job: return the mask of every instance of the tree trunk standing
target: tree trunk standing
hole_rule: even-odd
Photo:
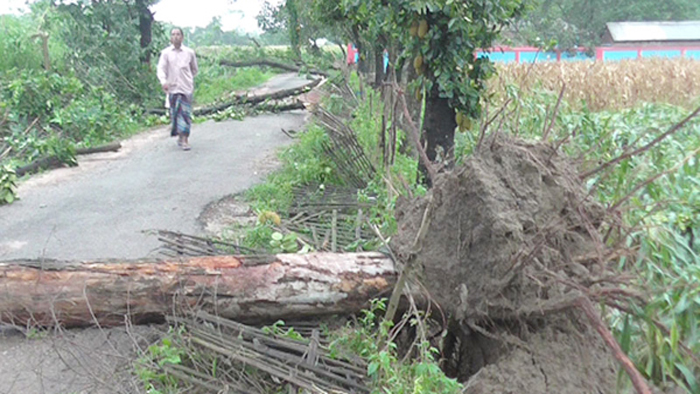
[[[400,84],[401,79],[400,78],[400,69],[398,69],[397,60],[397,54],[399,51],[395,45],[392,45],[387,49],[388,53],[388,62],[387,69],[385,77],[385,81],[389,81],[393,80],[391,74],[396,75],[397,80]]]
[[[357,26],[353,26],[353,31],[352,33],[354,41],[355,46],[357,50],[358,56],[357,67],[358,73],[366,75],[368,71],[368,65],[366,59],[366,55],[364,52],[364,45],[362,44],[362,40],[359,33]]]
[[[409,114],[414,123],[417,127],[421,128],[421,122],[422,98],[418,97],[418,92],[408,88],[407,83],[416,79],[417,75],[413,65],[403,59],[399,59],[395,67],[397,84],[403,88],[403,93]],[[407,144],[402,144],[399,151],[403,154],[408,154],[415,159],[419,160],[419,153],[413,149],[413,144]],[[398,111],[398,122],[401,129],[406,131],[410,129],[409,120],[405,117],[402,106]],[[407,81],[403,85],[401,81]]]
[[[292,254],[271,256],[264,261],[249,261],[245,257],[219,256],[190,258],[179,261],[156,261],[150,260],[70,263],[46,261],[0,263],[0,321],[25,327],[61,325],[65,327],[89,326],[98,323],[102,326],[123,325],[127,318],[134,323],[160,321],[178,307],[200,308],[223,317],[248,322],[265,322],[292,317],[303,318],[321,315],[354,313],[366,307],[369,300],[390,292],[396,280],[396,273],[391,259],[379,253],[315,253],[304,255]]]
[[[399,56],[403,51],[404,47],[399,44],[394,48],[393,59],[393,65],[397,83],[401,86],[401,81],[410,81],[409,76],[410,70],[411,68],[406,66],[407,64],[406,59]],[[390,62],[392,62],[392,55],[390,52]]]
[[[143,63],[150,64],[151,56],[151,51],[146,49],[149,47],[152,41],[152,25],[154,21],[154,16],[153,14],[145,3],[145,0],[136,0],[136,4],[139,16],[140,44],[141,49],[143,50],[141,58]]]
[[[287,0],[286,5],[288,12],[288,28],[289,30],[291,47],[294,55],[297,61],[301,61],[300,33],[301,29],[299,23],[298,15],[297,4],[296,0]]]
[[[51,66],[49,50],[48,45],[49,34],[45,32],[40,32],[33,35],[32,38],[39,38],[41,39],[43,59],[44,61],[44,69],[47,71],[51,71]]]
[[[387,140],[387,144],[388,160],[386,164],[390,166],[394,165],[397,143],[397,134],[399,119],[402,118],[401,112],[399,109],[399,102],[398,91],[394,90],[394,82],[399,85],[398,75],[401,71],[397,69],[396,58],[396,45],[390,45],[387,49],[388,64],[385,72],[384,79],[386,89],[389,93],[389,100],[384,102],[390,106],[387,110],[389,118],[391,122],[389,126],[389,134]]]
[[[457,126],[453,109],[449,104],[449,100],[439,96],[439,89],[436,82],[426,98],[426,105],[422,139],[422,143],[426,148],[426,153],[430,162],[437,162],[441,163],[448,168],[452,167],[454,155],[454,142],[455,130]],[[426,186],[431,187],[432,185],[427,174],[427,169],[420,163],[419,168]]]
[[[376,45],[373,52],[374,54],[375,81],[374,82],[375,88],[379,88],[385,80],[384,59],[383,52],[384,54],[384,49],[383,45]]]

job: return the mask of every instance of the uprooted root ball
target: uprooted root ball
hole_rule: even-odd
[[[572,165],[549,145],[541,143],[528,143],[498,134],[484,141],[480,149],[455,171],[439,176],[428,197],[416,201],[400,203],[396,213],[400,231],[391,245],[400,257],[419,268],[420,278],[432,297],[450,317],[449,334],[443,344],[444,367],[448,373],[467,383],[467,393],[513,392],[541,393],[550,392],[605,393],[613,391],[616,371],[613,358],[593,330],[588,327],[575,307],[575,302],[581,295],[578,289],[595,287],[607,269],[600,261],[601,243],[597,230],[604,216],[604,210],[588,198]],[[431,206],[425,235],[414,244],[427,206]]]

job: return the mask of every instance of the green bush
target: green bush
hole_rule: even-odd
[[[106,92],[99,87],[88,91],[79,99],[74,100],[64,107],[54,111],[51,123],[61,128],[70,139],[88,146],[92,146],[111,141],[116,138],[130,133],[136,129],[138,125],[131,114],[137,112],[139,108],[134,105],[126,107],[126,111],[122,109],[125,105],[119,102],[114,95]]]
[[[114,95],[105,91],[100,87],[89,87],[73,76],[63,76],[58,74],[31,70],[22,72],[14,78],[2,83],[0,98],[10,110],[14,119],[34,120],[39,117],[51,136],[55,130],[64,138],[76,143],[91,145],[107,142],[117,136],[124,135],[134,130],[137,125],[132,113],[138,109],[134,106],[127,106],[124,112],[124,104],[119,102]],[[37,134],[28,134],[25,139],[38,138]],[[20,137],[19,133],[13,133],[9,140]],[[14,141],[15,146],[19,141]]]
[[[71,76],[65,76],[40,70],[24,70],[13,76],[16,70],[9,70],[0,81],[2,87],[0,91],[0,97],[12,111],[20,117],[32,118],[49,118],[56,107],[60,108],[66,105],[83,93],[85,89],[83,84],[76,78]]]
[[[167,45],[167,38],[159,23],[153,23],[153,41],[147,48],[141,48],[138,15],[131,2],[78,2],[69,4],[63,3],[56,5],[41,3],[34,7],[35,14],[42,14],[45,26],[56,40],[62,43],[64,50],[62,57],[64,68],[57,71],[66,74],[73,71],[84,84],[94,87],[101,87],[122,101],[136,104],[155,103],[161,99],[157,94],[160,90],[154,69],[143,61],[150,54],[152,62],[156,62],[159,51]]]
[[[462,392],[462,385],[454,379],[448,378],[442,371],[437,363],[436,356],[440,351],[431,347],[427,342],[417,343],[418,355],[414,360],[401,360],[397,353],[397,345],[389,340],[394,322],[382,320],[378,323],[385,312],[386,306],[386,300],[373,300],[369,309],[363,311],[356,324],[349,324],[343,329],[331,333],[332,340],[329,346],[332,355],[358,355],[367,361],[368,365],[367,375],[372,379],[371,393],[414,394],[457,394]],[[411,319],[411,325],[416,325],[416,319]]]
[[[10,15],[0,15],[0,52],[0,70],[23,69],[21,70],[36,69],[42,68],[43,61],[40,42],[31,38],[31,31],[36,32],[36,26],[29,17],[18,17]]]
[[[17,178],[16,174],[14,170],[7,166],[2,166],[0,169],[0,205],[11,204],[16,198],[16,188]]]

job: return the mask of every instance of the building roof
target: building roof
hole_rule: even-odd
[[[644,41],[700,41],[700,21],[681,21],[679,22],[610,22],[606,24],[608,30],[614,42],[628,42],[633,41],[637,42]]]

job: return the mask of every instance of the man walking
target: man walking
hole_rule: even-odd
[[[189,139],[191,124],[192,101],[194,90],[194,78],[197,74],[198,68],[195,51],[182,44],[184,36],[181,28],[172,28],[170,41],[172,45],[162,51],[158,62],[157,75],[163,89],[166,93],[171,115],[171,136],[178,136],[178,145],[184,150],[190,150]]]

